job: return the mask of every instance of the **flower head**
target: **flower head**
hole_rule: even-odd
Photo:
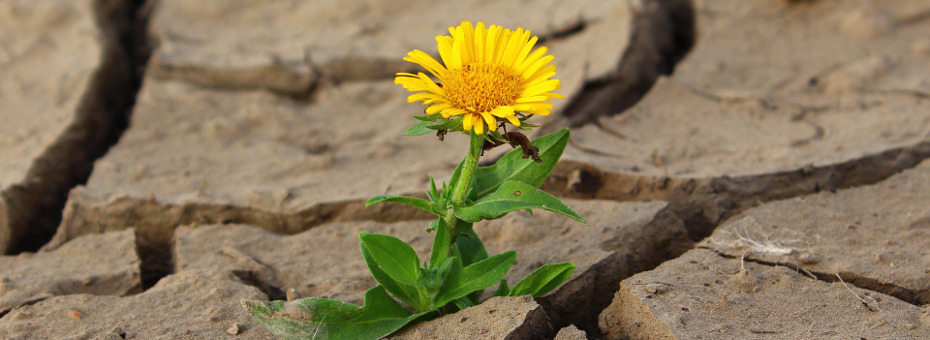
[[[427,106],[426,114],[440,113],[443,118],[462,115],[462,127],[465,132],[473,130],[478,134],[497,129],[497,118],[505,119],[515,126],[520,126],[521,121],[516,114],[548,115],[553,106],[549,101],[553,98],[565,99],[561,95],[551,92],[561,87],[559,79],[551,79],[556,73],[556,67],[550,64],[554,57],[546,54],[547,47],[533,48],[538,39],[522,28],[512,31],[493,24],[487,28],[482,21],[475,26],[465,20],[458,26],[449,28],[451,36],[437,36],[439,53],[443,63],[441,64],[428,54],[419,50],[410,51],[404,59],[422,66],[437,79],[438,83],[424,73],[397,73],[395,83],[412,92],[418,92],[407,97],[409,102],[421,101]]]

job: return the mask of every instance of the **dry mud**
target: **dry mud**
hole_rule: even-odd
[[[94,0],[37,2],[0,1],[0,252],[0,333],[3,339],[219,339],[273,339],[239,305],[239,300],[325,296],[356,303],[373,283],[358,255],[357,234],[361,231],[391,233],[411,243],[423,257],[429,252],[428,215],[391,203],[364,209],[365,199],[378,194],[419,194],[428,184],[427,174],[446,180],[463,154],[464,136],[404,138],[401,133],[422,109],[405,101],[405,91],[392,83],[394,73],[417,69],[399,58],[413,48],[436,54],[432,38],[463,19],[531,29],[554,54],[565,96],[537,134],[571,126],[572,136],[564,156],[543,189],[559,196],[591,222],[589,227],[550,213],[516,214],[475,226],[492,254],[515,248],[520,255],[507,279],[512,283],[544,263],[573,262],[578,268],[566,285],[541,298],[495,298],[473,308],[401,330],[395,338],[584,339],[815,338],[930,338],[930,209],[930,196],[930,36],[930,5],[921,0],[701,1],[671,0],[488,2],[373,1],[361,3],[273,1]]]

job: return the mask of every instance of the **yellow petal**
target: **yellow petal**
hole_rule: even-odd
[[[464,42],[462,38],[455,38],[453,42],[452,51],[451,64],[447,64],[449,67],[449,69],[456,70],[461,69],[463,65],[463,59],[462,52],[463,48],[462,46]],[[460,28],[456,33],[462,33]]]
[[[521,93],[520,97],[531,97],[560,88],[560,81],[557,79],[551,79],[537,85],[527,88]]]
[[[553,65],[548,65],[541,68],[534,74],[525,79],[523,83],[526,86],[530,86],[535,84],[546,80],[556,75],[556,67]]]
[[[423,51],[418,50],[414,50],[409,52],[407,57],[403,58],[405,60],[416,63],[422,66],[438,78],[442,78],[446,76],[447,71],[445,67],[443,66],[431,56]]]
[[[442,103],[440,104],[436,104],[428,106],[425,110],[426,115],[427,114],[433,114],[452,107],[453,106],[447,103]]]
[[[514,108],[511,106],[499,106],[491,111],[490,114],[495,116],[504,118],[510,115],[514,115]]]
[[[453,39],[448,36],[437,36],[436,38],[438,45],[440,56],[443,62],[447,69],[452,69],[451,64],[453,43]]]
[[[561,99],[565,99],[567,98],[557,93],[547,92],[549,93],[544,93],[543,95],[548,97],[550,98]]]
[[[485,44],[487,33],[484,22],[478,22],[475,31],[474,42],[474,48],[475,58],[476,62],[482,63],[485,62],[485,57],[484,52]]]
[[[395,83],[401,85],[406,89],[411,92],[424,91],[429,91],[430,88],[428,83],[423,82],[420,78],[402,77],[395,78]],[[432,83],[432,81],[429,82]]]
[[[496,119],[488,112],[482,112],[481,115],[484,119],[488,126],[488,129],[491,130],[495,127],[496,127],[497,123]]]
[[[540,103],[518,104],[514,105],[514,109],[519,112],[547,116],[552,108],[552,104],[543,102],[544,103]]]
[[[475,122],[474,128],[476,133],[479,134],[483,134],[484,130],[484,124],[481,120],[476,117]]]
[[[524,31],[522,28],[518,28],[514,33],[513,31],[506,41],[504,48],[502,52],[501,65],[512,67],[515,59],[521,48],[520,44],[525,42],[525,40],[521,41],[524,36]]]
[[[469,131],[472,129],[473,125],[477,118],[474,114],[467,114],[463,116],[463,127],[464,131]]]
[[[521,74],[525,74],[525,70],[536,62],[543,57],[548,50],[548,47],[542,46],[535,50],[524,60],[522,64],[521,64],[514,69]]]
[[[443,116],[443,118],[448,118],[459,115],[467,113],[468,111],[456,108],[453,107],[442,111],[441,113]]]
[[[428,89],[428,91],[432,92],[439,95],[443,95],[444,97],[445,93],[444,90],[441,88],[434,82],[425,74],[421,72],[418,75],[420,79]]]
[[[485,56],[484,61],[487,62],[492,62],[495,57],[495,52],[496,44],[500,35],[502,27],[495,25],[491,25],[488,31],[485,41],[485,45],[484,52]]]
[[[533,36],[529,41],[525,43],[518,55],[513,64],[515,68],[521,66],[525,61],[527,56],[532,49],[535,45],[539,37]],[[525,34],[530,35],[530,31],[528,29]]]
[[[511,106],[500,106],[491,111],[491,114],[495,116],[504,118],[508,120],[512,124],[516,126],[520,126],[520,121],[516,117],[514,113],[514,108]]]
[[[515,100],[514,103],[527,103],[544,101],[549,99],[550,98],[544,95],[539,95],[537,96],[525,97],[521,97]]]
[[[495,52],[494,57],[491,61],[500,64],[504,54],[506,45],[509,40],[512,33],[510,29],[504,29],[500,36],[495,44]]]
[[[475,57],[475,30],[471,22],[467,21],[463,21],[462,23],[464,43],[463,58],[463,63],[467,65],[472,63],[476,60]]]
[[[407,101],[409,102],[422,101],[426,101],[433,100],[437,99],[435,94],[427,92],[423,93],[416,93],[409,96],[408,95]]]
[[[553,60],[555,56],[549,55],[541,58],[525,69],[522,73],[525,79],[529,79],[533,77],[539,69]]]
[[[551,103],[543,102],[537,102],[539,103],[516,104],[513,106],[515,111],[522,112],[527,112],[537,110],[550,110],[554,107]]]

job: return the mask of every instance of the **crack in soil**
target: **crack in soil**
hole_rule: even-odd
[[[535,299],[544,309],[550,318],[550,322],[556,330],[573,325],[585,331],[590,338],[599,338],[603,336],[598,325],[598,315],[610,305],[621,281],[637,273],[654,269],[664,262],[679,257],[694,246],[685,240],[682,229],[682,223],[668,206],[655,213],[651,220],[640,227],[632,228],[603,241],[596,246],[602,250],[614,253],[587,269],[580,275],[565,284],[567,286],[581,286],[586,288],[577,290],[571,297],[566,294],[549,294]]]
[[[869,93],[874,93],[884,95],[892,95],[911,96],[920,99],[925,99],[930,98],[930,91],[928,91],[917,89],[900,88],[884,89],[875,89],[863,88],[862,91]]]
[[[672,73],[675,66],[693,47],[696,37],[696,30],[693,3],[689,0],[644,0],[635,13],[632,38],[616,69],[605,77],[587,82],[579,93],[568,103],[564,112],[565,122],[556,122],[542,128],[542,132],[552,132],[565,126],[576,127],[595,121],[601,116],[611,116],[620,114],[637,103],[649,91],[660,76]]]
[[[152,76],[159,79],[180,79],[200,86],[239,90],[251,90],[264,89],[301,102],[312,102],[317,89],[348,82],[393,79],[398,72],[416,73],[420,70],[418,65],[395,58],[387,59],[374,57],[354,57],[350,56],[324,62],[314,62],[310,51],[305,51],[301,66],[306,67],[306,73],[293,69],[279,56],[272,53],[269,57],[272,62],[258,67],[239,69],[212,68],[204,65],[181,65],[156,63],[151,71]],[[539,37],[538,45],[548,40],[564,39],[583,31],[588,23],[583,18],[579,19]],[[436,54],[431,56],[437,60],[442,60]]]
[[[241,280],[243,284],[249,285],[257,288],[271,300],[284,300],[287,298],[287,294],[279,287],[277,287],[262,279],[261,275],[252,271],[244,270],[233,270],[231,273]]]
[[[919,307],[930,303],[930,291],[910,289],[892,284],[883,282],[879,279],[867,277],[851,272],[827,273],[823,272],[813,271],[803,267],[800,263],[789,261],[782,263],[726,254],[712,248],[704,246],[698,246],[697,249],[703,249],[711,251],[721,257],[729,259],[740,259],[749,262],[774,267],[785,267],[793,270],[797,272],[806,274],[813,279],[829,283],[839,282],[852,285],[862,289],[891,296],[903,302]],[[864,305],[872,312],[872,308],[857,294]]]
[[[1,206],[9,215],[0,217],[11,228],[11,238],[6,254],[16,254],[26,251],[35,251],[51,239],[60,223],[70,189],[87,182],[95,160],[103,156],[111,146],[115,144],[127,126],[136,95],[141,85],[143,68],[150,53],[144,31],[148,18],[141,10],[146,2],[139,0],[98,0],[93,2],[96,23],[103,36],[101,65],[92,78],[88,93],[84,94],[76,113],[75,122],[37,159],[29,170],[24,184],[18,185],[3,193]]]
[[[12,307],[6,309],[0,310],[0,319],[1,319],[14,309],[20,308],[26,306],[33,305],[42,301],[50,297],[40,297],[42,298],[37,298],[32,300],[26,301],[22,303]]]
[[[128,224],[136,227],[137,251],[141,260],[142,281],[144,290],[153,287],[161,278],[174,273],[173,246],[174,231],[179,225],[200,224],[248,224],[281,234],[296,234],[320,225],[332,222],[373,220],[386,223],[405,220],[428,219],[433,216],[416,208],[397,203],[386,203],[365,209],[365,200],[324,203],[293,213],[276,213],[248,207],[208,204],[168,204],[149,199],[123,198],[111,200],[105,205],[84,204],[84,199],[80,194],[72,196],[63,229],[46,247],[53,249],[88,231],[103,232],[111,230],[123,230]]]
[[[811,166],[792,171],[735,177],[697,178],[670,178],[666,176],[644,175],[608,172],[587,164],[569,161],[561,161],[541,189],[557,196],[575,198],[605,199],[620,201],[667,200],[678,217],[684,220],[691,239],[696,241],[709,236],[719,223],[747,209],[765,202],[812,194],[825,190],[834,190],[874,184],[902,171],[915,167],[930,156],[930,140],[916,145],[896,148],[840,163],[815,167]]]

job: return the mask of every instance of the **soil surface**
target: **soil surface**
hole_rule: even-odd
[[[366,198],[384,194],[422,195],[430,177],[446,181],[466,150],[464,135],[402,137],[423,107],[406,102],[407,92],[392,82],[394,73],[419,70],[401,59],[412,48],[436,55],[435,38],[464,19],[532,30],[555,58],[563,95],[550,116],[531,120],[543,126],[530,136],[569,127],[573,134],[563,157],[542,188],[559,197],[590,222],[588,226],[549,212],[516,213],[474,226],[491,254],[515,249],[519,256],[507,279],[513,283],[544,263],[571,262],[578,267],[566,284],[543,297],[491,298],[481,305],[402,329],[394,339],[715,339],[930,338],[930,130],[930,4],[922,0],[695,1],[665,0],[492,2],[471,0],[450,3],[420,0],[351,2],[127,0],[36,1],[0,0],[0,288],[0,339],[274,339],[242,307],[239,301],[327,297],[358,303],[373,284],[358,250],[358,232],[388,233],[404,239],[426,258],[432,238],[427,214],[393,203],[364,208]],[[499,147],[482,158],[487,165],[505,151]]]

